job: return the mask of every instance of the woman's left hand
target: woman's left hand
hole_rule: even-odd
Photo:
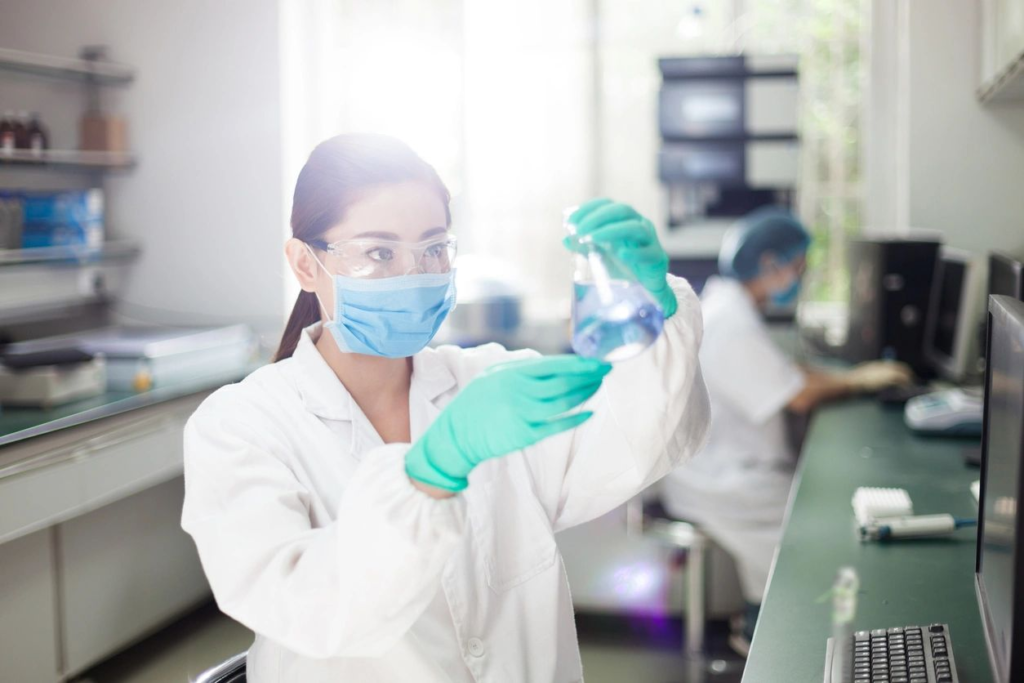
[[[595,199],[581,205],[568,219],[576,226],[578,236],[589,236],[593,241],[606,245],[619,258],[631,268],[640,283],[651,293],[662,308],[666,318],[674,314],[677,308],[676,298],[666,279],[669,261],[668,256],[660,244],[654,225],[630,206],[607,199]],[[571,236],[562,241],[568,249],[573,250],[574,242]]]

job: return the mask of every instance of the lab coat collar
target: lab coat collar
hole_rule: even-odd
[[[295,384],[307,409],[322,418],[333,420],[351,420],[358,410],[350,394],[321,355],[315,345],[322,332],[322,322],[306,327],[302,332],[293,356],[295,367]],[[412,379],[410,394],[432,402],[456,385],[456,378],[435,349],[427,348],[414,355]]]

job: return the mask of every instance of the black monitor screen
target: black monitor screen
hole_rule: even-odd
[[[935,318],[933,332],[932,347],[938,352],[947,357],[953,357],[956,339],[957,325],[960,313],[963,293],[963,288],[967,267],[964,262],[948,259],[944,259],[941,265],[937,306],[934,312]]]
[[[687,279],[697,294],[701,294],[708,279],[719,274],[718,261],[717,257],[708,257],[704,258],[694,257],[670,257],[669,272],[677,276]]]
[[[1024,419],[1024,307],[1017,307],[1017,314],[1013,315],[995,305],[989,318],[990,332],[990,355],[986,383],[986,425],[985,430],[981,533],[979,541],[978,570],[990,648],[999,681],[1009,680],[1010,659],[1012,654],[1016,569],[1017,504],[1021,484],[1022,426]]]
[[[1024,264],[1016,260],[1000,254],[991,254],[989,260],[989,272],[988,291],[989,295],[1003,295],[1012,297],[1024,301]]]

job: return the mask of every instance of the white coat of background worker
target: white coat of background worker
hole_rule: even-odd
[[[911,372],[903,363],[869,362],[846,372],[827,372],[800,367],[772,342],[762,313],[770,300],[781,307],[796,302],[811,239],[803,225],[786,210],[767,206],[748,215],[727,233],[720,252],[719,265],[721,276],[709,279],[700,299],[706,328],[699,357],[711,399],[713,420],[707,446],[695,457],[662,480],[662,504],[671,515],[697,523],[735,559],[747,608],[730,641],[736,651],[746,653],[767,581],[793,479],[795,459],[787,434],[784,412],[805,413],[824,402],[911,381]]]
[[[651,224],[624,203],[589,201],[572,215],[579,232],[615,248],[667,314],[663,334],[645,353],[618,366],[575,356],[542,357],[531,351],[510,352],[493,343],[476,348],[426,347],[454,302],[455,237],[450,232],[449,193],[434,170],[404,144],[380,135],[342,135],[315,148],[297,179],[286,257],[302,289],[274,362],[206,399],[184,431],[186,496],[181,525],[191,534],[220,609],[257,633],[246,664],[250,683],[580,681],[582,673],[569,588],[553,533],[607,513],[660,478],[703,446],[710,410],[697,359],[701,336],[700,303],[686,281],[667,275],[668,260]]]

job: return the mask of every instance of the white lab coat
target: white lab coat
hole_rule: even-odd
[[[759,605],[764,592],[781,528],[794,473],[795,457],[787,438],[783,409],[805,386],[805,376],[798,366],[775,345],[752,297],[738,281],[714,277],[707,282],[701,300],[705,326],[704,340],[699,355],[711,402],[713,421],[706,447],[700,453],[667,476],[661,484],[663,505],[672,515],[698,523],[735,558],[746,601]]]
[[[434,500],[413,487],[403,469],[408,444],[385,444],[314,347],[319,326],[305,332],[293,357],[260,369],[240,383],[217,390],[193,415],[185,430],[186,496],[181,526],[193,537],[220,609],[257,633],[247,668],[250,682],[435,681],[582,681],[571,597],[553,533],[603,515],[661,477],[702,446],[709,419],[709,404],[696,357],[703,331],[698,301],[686,281],[670,278],[680,306],[660,338],[645,354],[616,366],[588,406],[596,415],[581,427],[506,456],[488,460],[470,473],[468,489],[447,500]],[[414,357],[410,400],[411,434],[415,441],[457,392],[488,365],[535,354],[509,351],[492,344],[473,349],[446,347],[424,350]]]

